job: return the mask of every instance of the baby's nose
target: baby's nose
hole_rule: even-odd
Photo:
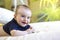
[[[27,21],[27,18],[24,18],[25,21]]]

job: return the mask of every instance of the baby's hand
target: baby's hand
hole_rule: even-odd
[[[29,32],[27,33],[29,34],[33,32],[33,28],[31,27],[25,31]]]

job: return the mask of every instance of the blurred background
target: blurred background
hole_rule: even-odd
[[[25,4],[29,6],[31,8],[32,12],[32,14],[31,23],[36,22],[42,22],[55,21],[60,21],[60,0],[0,0],[0,7],[3,8],[7,9],[11,11],[14,11],[15,10],[17,5],[21,4]]]

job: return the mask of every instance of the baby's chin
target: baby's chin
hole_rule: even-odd
[[[25,27],[27,24],[23,25],[20,26]]]

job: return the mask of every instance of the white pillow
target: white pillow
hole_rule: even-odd
[[[14,16],[14,12],[3,8],[0,8],[0,23],[5,24],[10,21],[11,21],[11,20]]]

